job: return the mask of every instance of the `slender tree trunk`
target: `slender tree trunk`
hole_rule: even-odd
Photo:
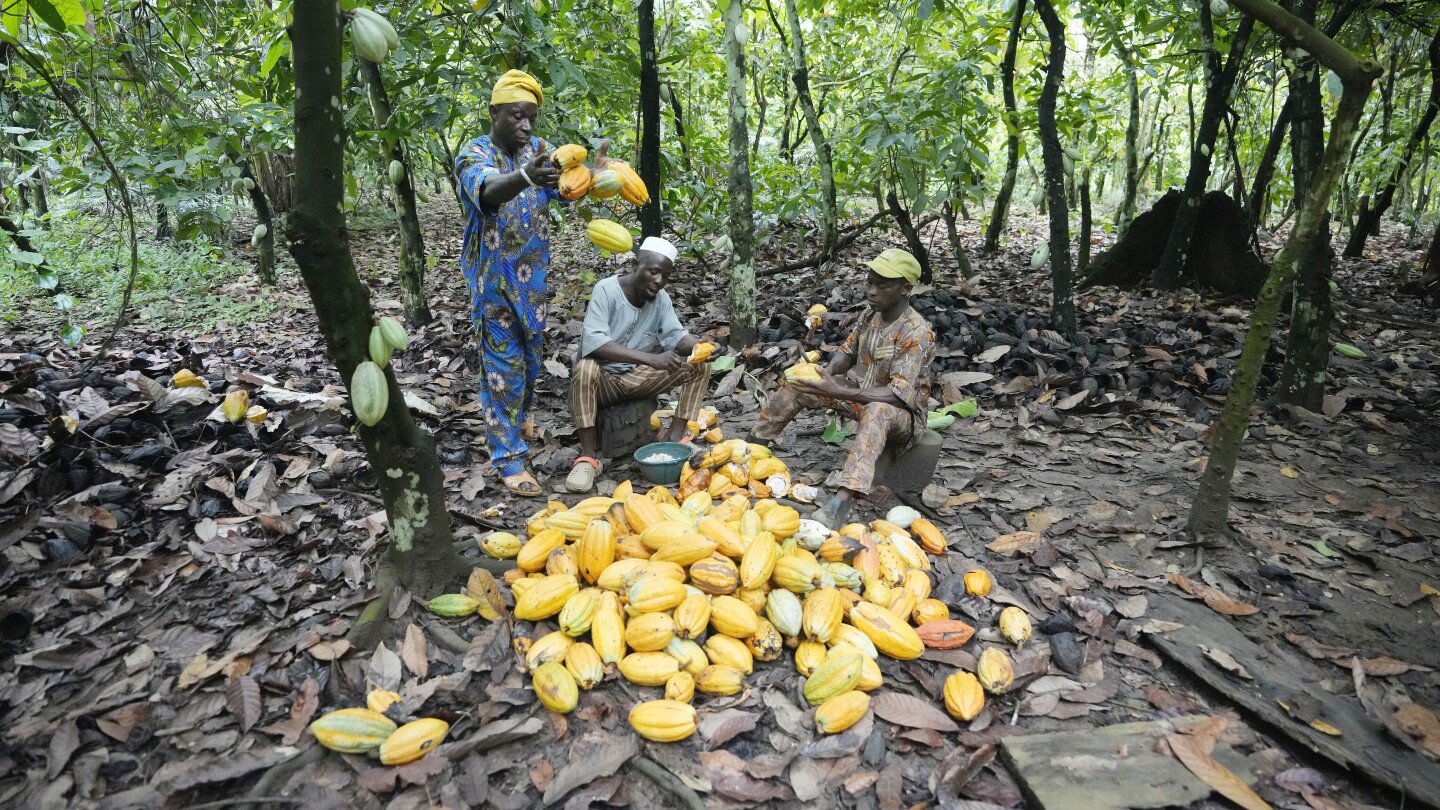
[[[661,202],[663,195],[660,159],[660,86],[654,30],[654,0],[640,0],[637,5],[640,54],[640,106],[642,125],[638,166],[638,173],[650,193],[649,201],[639,209],[642,236],[661,236],[662,226]]]
[[[1026,9],[1026,0],[1015,0],[1007,43],[1007,49],[1001,65],[1002,92],[1005,106],[1004,119],[1007,134],[1005,172],[994,202],[982,249],[990,254],[998,250],[1000,236],[1003,232],[1017,177],[1019,161],[1019,119],[1014,86],[1015,66]]]
[[[355,272],[343,214],[345,132],[342,109],[331,101],[341,97],[341,29],[335,4],[304,1],[295,5],[291,35],[296,94],[296,198],[287,220],[288,245],[312,299],[328,355],[343,380],[349,381],[357,364],[368,359],[368,339],[374,316],[367,287]],[[352,642],[364,647],[376,641],[388,615],[385,607],[397,582],[410,593],[428,598],[444,591],[463,568],[454,548],[444,486],[432,435],[415,424],[390,365],[385,372],[390,404],[382,420],[372,427],[358,426],[358,433],[370,461],[388,517],[389,541],[381,571],[377,572],[378,598],[351,630]]]
[[[689,146],[689,138],[687,137],[682,107],[673,87],[667,84],[665,94],[668,98],[674,118],[676,134],[680,144],[682,156],[682,163],[687,172],[691,170],[692,164]]]
[[[1044,168],[1044,184],[1049,207],[1049,259],[1052,275],[1052,315],[1059,329],[1068,335],[1075,331],[1076,317],[1070,249],[1068,210],[1064,192],[1064,159],[1055,118],[1058,94],[1063,78],[1065,55],[1065,27],[1049,0],[1035,0],[1035,7],[1047,31],[1049,48],[1045,80],[1037,107]]]
[[[962,279],[970,279],[974,274],[974,269],[958,233],[957,224],[957,213],[951,201],[947,199],[942,208],[942,216],[946,225],[947,235]]]
[[[723,14],[727,81],[728,139],[729,163],[727,186],[729,199],[729,234],[732,244],[729,299],[730,319],[729,345],[736,347],[748,346],[757,337],[756,316],[756,283],[754,253],[753,193],[749,165],[749,145],[746,100],[746,64],[744,44],[736,36],[736,28],[743,24],[743,4],[737,0],[730,0]]]
[[[1214,43],[1209,0],[1198,0],[1200,26],[1206,53],[1208,83],[1200,120],[1190,154],[1190,163],[1181,203],[1176,213],[1164,251],[1154,276],[1154,284],[1160,290],[1172,290],[1179,286],[1185,268],[1200,207],[1210,174],[1215,143],[1228,104],[1228,100],[1254,24],[1253,18],[1245,17],[1239,24],[1231,42],[1229,55],[1222,69]]]
[[[1091,171],[1088,162],[1080,171],[1079,194],[1081,215],[1080,222],[1080,229],[1076,267],[1075,271],[1077,276],[1083,277],[1087,271],[1090,258],[1092,228],[1091,189]]]
[[[426,301],[424,286],[426,258],[422,231],[419,223],[410,164],[406,157],[403,140],[391,129],[392,111],[379,65],[362,58],[357,58],[362,78],[366,86],[375,127],[381,134],[381,165],[391,189],[400,232],[399,249],[399,277],[400,295],[407,321],[413,326],[421,326],[433,320]],[[398,160],[405,169],[399,183],[392,182],[388,176],[388,165]]]
[[[1257,168],[1245,214],[1255,228],[1262,227],[1265,219],[1270,183],[1274,173],[1275,165],[1289,129],[1294,95],[1293,86],[1278,114]]]
[[[808,68],[801,27],[795,0],[786,0],[786,11],[790,29],[793,66],[793,80],[799,104],[804,114],[815,151],[821,175],[822,249],[827,259],[832,258],[837,238],[838,220],[833,163],[830,144],[822,129],[819,115],[811,97]]]
[[[1377,230],[1381,219],[1393,202],[1397,188],[1400,184],[1415,154],[1440,110],[1440,30],[1437,30],[1427,49],[1430,69],[1430,84],[1428,100],[1425,109],[1410,135],[1399,157],[1384,185],[1376,195],[1373,205],[1362,211],[1352,231],[1343,252],[1344,256],[1352,258],[1361,256],[1368,237]]]
[[[169,240],[174,238],[176,232],[167,206],[163,203],[155,202],[155,218],[156,222],[155,239],[160,240]]]
[[[445,160],[444,169],[440,172],[446,179],[458,204],[463,202],[454,168],[456,155],[449,144],[443,128],[437,128],[437,139],[441,147]]]
[[[275,227],[274,218],[268,201],[260,184],[256,179],[248,159],[241,163],[242,177],[250,179],[253,185],[247,192],[256,216],[257,224],[264,225],[267,230],[256,247],[258,256],[257,275],[262,284],[272,287],[276,282],[274,246],[275,238]]]
[[[1117,49],[1125,69],[1129,111],[1124,139],[1124,174],[1122,198],[1116,213],[1115,228],[1117,238],[1123,237],[1136,213],[1136,201],[1139,177],[1138,154],[1138,138],[1140,118],[1140,106],[1137,68],[1129,48],[1120,44],[1117,34]]]
[[[1269,0],[1235,0],[1236,7],[1258,18],[1294,47],[1303,49],[1340,76],[1345,89],[1330,127],[1330,137],[1320,168],[1305,195],[1293,230],[1274,262],[1255,307],[1245,344],[1223,411],[1218,420],[1212,450],[1187,522],[1190,534],[1203,538],[1223,534],[1226,528],[1233,475],[1241,444],[1250,422],[1250,412],[1282,298],[1301,258],[1309,254],[1320,237],[1328,202],[1342,171],[1379,66],[1370,61],[1360,62],[1350,52]]]
[[[886,198],[890,211],[906,240],[910,252],[917,260],[921,268],[920,281],[927,284],[932,282],[933,278],[927,249],[905,206],[901,204],[893,188],[889,188]]]
[[[1317,226],[1317,234],[1308,251],[1297,256],[1295,278],[1291,299],[1291,321],[1281,379],[1276,395],[1279,401],[1317,411],[1322,407],[1326,369],[1330,352],[1329,330],[1333,315],[1329,286],[1331,277],[1330,217],[1328,210]],[[1292,115],[1291,152],[1292,177],[1297,199],[1303,199],[1314,185],[1324,159],[1325,139],[1320,66],[1313,57],[1306,56],[1296,60],[1289,82],[1295,102]],[[1308,22],[1314,18],[1318,0],[1301,0],[1294,9],[1295,16]],[[1355,156],[1353,149],[1341,157],[1343,185],[1344,165]],[[1359,143],[1361,136],[1357,135],[1353,143]]]
[[[757,71],[751,83],[757,106],[757,122],[751,151],[758,156],[761,140],[764,134],[764,130],[767,108],[766,95],[765,97],[763,74]]]

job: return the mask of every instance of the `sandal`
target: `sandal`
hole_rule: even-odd
[[[595,479],[601,468],[601,464],[597,459],[587,456],[580,456],[576,461],[565,481],[566,488],[569,492],[578,494],[590,491],[594,484]],[[588,468],[582,466],[582,462],[589,464]]]
[[[501,481],[510,493],[522,497],[539,497],[542,493],[542,489],[532,474],[527,470],[508,476],[503,476]]]

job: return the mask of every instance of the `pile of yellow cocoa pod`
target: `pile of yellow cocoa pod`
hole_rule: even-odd
[[[663,689],[663,698],[638,703],[629,714],[630,725],[644,738],[665,742],[686,739],[698,728],[692,696],[739,694],[757,665],[788,658],[804,681],[803,695],[816,708],[814,722],[821,733],[843,732],[867,713],[870,693],[884,686],[878,658],[918,659],[927,648],[952,649],[969,642],[975,628],[951,617],[948,605],[932,597],[931,556],[945,553],[947,540],[931,522],[909,508],[892,510],[887,519],[831,530],[768,497],[752,498],[755,482],[791,480],[787,466],[763,446],[732,440],[712,446],[693,467],[685,465],[677,492],[659,485],[641,494],[626,480],[609,496],[589,497],[570,507],[554,500],[526,521],[527,541],[508,533],[493,533],[480,543],[486,555],[516,561],[504,577],[514,597],[514,618],[530,622],[554,622],[559,628],[536,638],[515,638],[540,702],[562,714],[575,709],[580,693],[616,675],[638,686]],[[973,673],[959,670],[944,681],[945,708],[958,719],[970,721],[984,708],[985,692],[1004,693],[1015,679],[1008,654],[997,646],[983,650]],[[478,593],[438,596],[429,607],[440,615],[499,617]],[[1000,618],[1001,635],[1019,646],[1030,636],[1029,618],[1017,608],[1007,608]],[[966,591],[984,597],[992,582],[984,570],[965,574]]]
[[[392,717],[392,709],[403,708],[402,697],[395,692],[377,689],[368,692],[365,708],[345,708],[330,712],[310,724],[307,728],[323,747],[343,753],[375,755],[383,765],[402,765],[421,758],[440,745],[449,730],[449,724],[440,718],[426,717],[399,726]]]

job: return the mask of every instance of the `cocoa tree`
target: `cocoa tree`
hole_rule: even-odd
[[[728,121],[728,143],[729,165],[727,175],[727,187],[729,203],[728,230],[731,243],[729,306],[731,323],[729,342],[731,346],[744,346],[753,341],[758,333],[756,328],[753,197],[750,170],[746,101],[746,74],[745,43],[736,31],[743,28],[743,3],[739,0],[728,0],[723,7]]]
[[[816,155],[820,173],[820,197],[822,217],[822,254],[827,260],[832,258],[838,236],[838,212],[831,145],[821,125],[819,114],[811,94],[810,79],[802,28],[795,0],[786,0],[785,6],[790,32],[790,43],[792,51],[792,77],[797,96]]]
[[[643,236],[660,236],[662,228],[661,201],[663,195],[660,160],[660,88],[655,37],[654,0],[641,0],[637,5],[640,60],[639,110],[642,123],[638,165],[638,174],[650,192],[650,200],[638,211]]]
[[[341,21],[334,4],[319,2],[296,3],[290,33],[295,77],[295,200],[287,221],[287,241],[314,305],[327,354],[344,380],[350,380],[358,363],[368,360],[368,340],[374,316],[368,289],[355,272],[343,211],[345,130],[342,109],[332,101],[341,97]],[[397,585],[414,594],[437,594],[463,569],[454,548],[441,471],[432,436],[413,421],[390,365],[384,373],[390,405],[379,423],[357,428],[376,478],[389,523],[389,544],[376,580],[378,595],[351,630],[352,642],[367,647],[378,639],[386,621],[388,602]]]
[[[1056,104],[1063,77],[1066,50],[1065,41],[1065,28],[1050,0],[1036,0],[1036,9],[1047,31],[1049,48],[1044,84],[1037,107],[1043,159],[1045,195],[1049,205],[1049,260],[1052,276],[1052,313],[1058,326],[1067,333],[1074,333],[1076,318],[1070,249],[1069,214],[1064,185],[1064,158],[1056,122]]]
[[[999,249],[999,236],[1003,231],[1018,172],[1020,139],[1020,125],[1014,86],[1016,57],[1025,20],[1026,0],[1015,0],[1007,42],[1007,48],[1001,64],[1001,78],[1004,107],[1003,121],[1006,133],[1006,160],[1004,172],[994,203],[984,239],[984,251],[993,253]]]
[[[1344,89],[1330,126],[1330,135],[1321,163],[1300,204],[1294,228],[1273,264],[1255,306],[1244,346],[1225,405],[1217,423],[1210,455],[1187,521],[1187,532],[1209,544],[1226,532],[1232,480],[1241,445],[1250,421],[1250,412],[1283,295],[1293,279],[1298,264],[1320,240],[1328,202],[1335,189],[1356,136],[1365,105],[1380,66],[1371,60],[1362,61],[1342,46],[1270,0],[1235,0],[1235,5],[1273,30],[1292,47],[1302,49],[1339,76]]]

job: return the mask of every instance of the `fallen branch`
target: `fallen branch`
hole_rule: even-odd
[[[791,271],[818,266],[831,257],[838,254],[852,243],[855,239],[890,213],[887,209],[877,213],[865,222],[854,227],[838,240],[830,257],[823,252],[809,258],[775,267],[757,269],[756,273],[757,277],[767,277]]]
[[[705,805],[694,791],[666,769],[654,761],[644,756],[638,756],[630,760],[630,765],[636,770],[648,778],[658,786],[674,794],[684,806],[693,810],[704,810]]]
[[[463,656],[469,652],[470,644],[449,628],[434,622],[428,622],[425,627],[438,646],[452,653]]]

